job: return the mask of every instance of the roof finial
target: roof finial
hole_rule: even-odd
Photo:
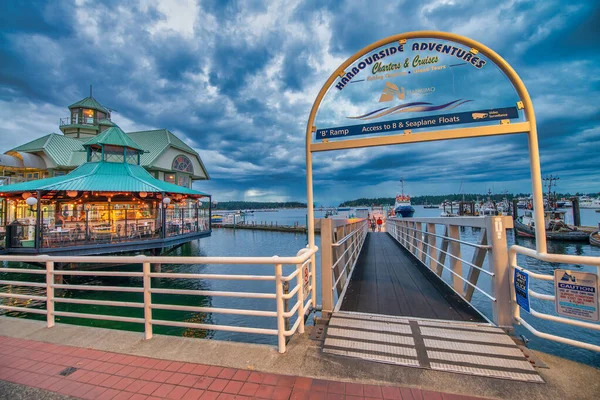
[[[90,99],[92,96],[92,85],[90,85]]]

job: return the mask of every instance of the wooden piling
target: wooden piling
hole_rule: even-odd
[[[573,207],[572,206],[573,214],[573,218],[574,226],[581,226],[580,213],[579,199],[580,198],[576,197],[571,198],[571,199]]]

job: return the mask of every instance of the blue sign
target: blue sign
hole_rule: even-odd
[[[409,130],[423,128],[428,128],[430,129],[442,126],[471,123],[483,122],[518,118],[518,111],[516,107],[503,108],[482,110],[452,114],[439,115],[397,120],[358,125],[321,129],[316,130],[316,140],[335,138],[343,138],[349,136],[372,134],[377,134],[402,130]]]
[[[528,291],[529,289],[529,278],[527,273],[515,269],[514,281],[516,297],[517,304],[524,310],[530,314],[530,304]]]

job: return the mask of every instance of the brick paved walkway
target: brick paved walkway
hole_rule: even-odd
[[[362,399],[417,400],[435,399],[444,400],[468,399],[468,397],[409,388],[357,384],[265,373],[143,357],[6,337],[0,335],[0,379],[84,399],[129,399],[133,400],[150,399],[211,399],[228,400],[232,399],[315,400],[358,400]],[[75,371],[63,377],[68,367],[73,367]]]

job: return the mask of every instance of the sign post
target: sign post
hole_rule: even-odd
[[[555,299],[557,313],[563,316],[593,321],[599,321],[598,284],[598,276],[592,273],[577,272],[561,269],[556,269],[554,273]]]

